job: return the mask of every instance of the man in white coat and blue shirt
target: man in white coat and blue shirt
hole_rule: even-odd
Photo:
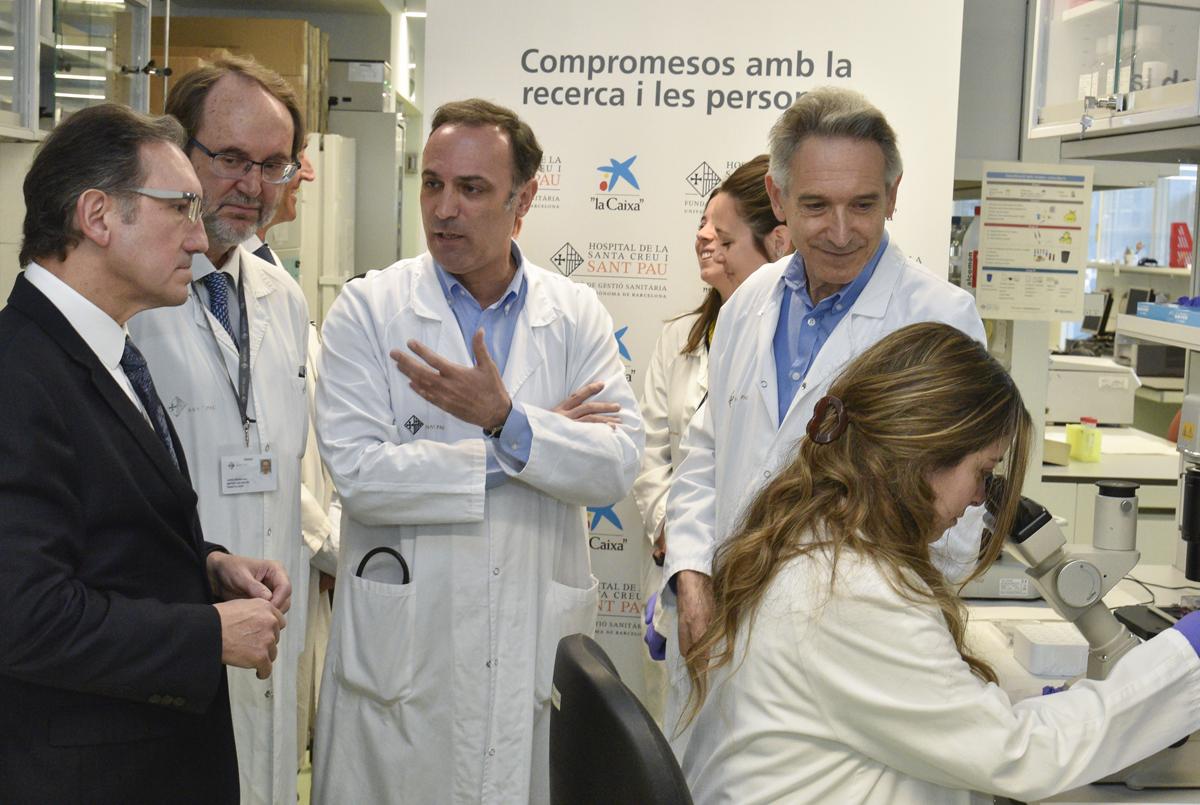
[[[549,704],[554,657],[561,636],[594,630],[599,590],[590,568],[585,506],[607,506],[625,497],[637,473],[644,437],[636,401],[623,373],[609,316],[591,289],[529,262],[510,236],[534,198],[542,152],[530,128],[509,110],[478,99],[446,104],[436,112],[423,156],[421,207],[428,252],[348,283],[325,319],[317,389],[317,442],[341,497],[344,510],[332,630],[314,744],[314,803],[517,803],[548,801]]]
[[[677,627],[669,637],[667,657],[670,686],[664,727],[672,735],[691,687],[680,657],[705,631],[712,616],[711,568],[715,548],[732,534],[743,511],[760,487],[785,463],[811,417],[814,406],[846,363],[889,333],[915,322],[940,320],[984,342],[986,337],[972,297],[908,259],[884,229],[895,208],[902,167],[896,135],[882,113],[858,93],[846,89],[823,88],[805,94],[779,118],[770,133],[770,167],[765,181],[776,216],[787,223],[796,252],[753,273],[721,310],[710,353],[709,396],[694,418],[683,441],[685,456],[668,495],[669,538],[664,569],[666,614],[677,616]],[[942,568],[951,573],[973,566],[981,533],[981,507],[975,507],[938,545]],[[676,735],[675,747],[682,757],[687,735]]]
[[[300,470],[308,429],[305,382],[309,319],[301,289],[284,270],[251,254],[241,243],[271,220],[284,187],[300,167],[296,157],[303,142],[303,123],[294,92],[279,75],[248,59],[226,56],[173,81],[165,109],[182,122],[189,138],[186,151],[204,189],[207,251],[194,257],[188,299],[181,307],[150,310],[131,319],[130,328],[150,365],[160,394],[186,451],[204,530],[236,553],[279,561],[293,582],[293,599],[302,602],[290,612],[271,679],[260,680],[252,673],[228,673],[243,804],[289,805],[297,799],[297,669],[305,638],[310,553],[301,536]]]

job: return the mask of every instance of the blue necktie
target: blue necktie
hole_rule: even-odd
[[[235,344],[239,342],[234,332],[229,313],[229,307],[228,292],[229,288],[228,275],[220,271],[215,271],[203,277],[203,281],[208,291],[210,311],[228,333]]]
[[[179,464],[171,439],[165,410],[156,392],[145,358],[127,335],[124,351],[120,361],[120,366],[131,383],[149,418],[157,435],[177,468]]]
[[[256,256],[271,264],[277,264],[271,249],[267,243],[263,243],[262,245],[252,252]]]

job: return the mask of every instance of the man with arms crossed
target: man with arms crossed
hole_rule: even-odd
[[[786,222],[797,252],[755,272],[722,309],[711,348],[708,397],[683,437],[685,456],[668,497],[669,536],[664,574],[674,588],[678,621],[677,640],[667,641],[671,687],[664,724],[669,735],[674,731],[689,686],[680,658],[706,629],[713,609],[709,576],[714,550],[733,530],[747,502],[787,459],[832,380],[849,360],[891,332],[914,322],[941,320],[984,342],[983,326],[970,295],[908,260],[884,229],[895,208],[902,167],[896,135],[882,113],[857,92],[824,87],[804,95],[777,120],[770,133],[770,167],[765,181],[777,218]],[[953,559],[973,564],[981,531],[978,508],[950,531]]]
[[[346,284],[325,321],[317,394],[317,440],[344,505],[333,628],[315,738],[314,803],[516,803],[548,800],[549,687],[559,638],[593,630],[598,602],[597,580],[591,575],[584,507],[610,505],[624,497],[636,477],[644,438],[637,406],[618,356],[610,317],[590,289],[530,263],[510,236],[535,197],[541,152],[531,129],[510,111],[480,99],[447,104],[436,112],[423,156],[421,207],[428,252]]]
[[[202,188],[183,151],[184,132],[173,118],[148,118],[109,103],[75,113],[49,135],[24,182],[26,211],[21,261],[25,268],[0,316],[0,409],[5,413],[0,428],[0,802],[125,802],[237,803],[238,779],[224,664],[269,674],[291,589],[279,563],[236,557],[203,540],[186,459],[141,355],[123,327],[140,310],[181,304],[187,296],[191,259],[208,245],[198,218]]]
[[[310,554],[301,536],[299,472],[308,426],[305,390],[308,313],[301,289],[285,271],[252,255],[240,244],[272,218],[282,189],[298,169],[297,154],[303,141],[303,126],[294,92],[279,75],[250,60],[226,56],[174,80],[165,109],[182,122],[189,138],[186,151],[204,190],[208,251],[193,258],[190,290],[184,306],[141,314],[130,326],[148,361],[191,466],[204,531],[240,553],[277,560],[288,570],[298,602],[307,602]],[[306,608],[298,605],[280,645],[280,658],[270,681],[239,672],[230,674],[230,697],[241,772],[243,803],[294,803],[298,758],[296,675],[306,629]]]

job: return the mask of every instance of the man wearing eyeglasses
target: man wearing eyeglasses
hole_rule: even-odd
[[[280,564],[231,555],[203,540],[188,461],[138,347],[123,327],[137,311],[182,304],[188,295],[192,258],[208,246],[199,218],[201,186],[183,151],[184,131],[173,118],[149,118],[112,103],[76,112],[44,141],[23,184],[26,212],[20,260],[24,267],[0,319],[0,520],[0,802],[239,802],[239,780],[224,665],[270,673],[291,587]]]
[[[205,533],[239,553],[276,560],[287,569],[297,601],[307,601],[310,553],[300,534],[300,463],[307,437],[306,363],[308,314],[300,286],[283,270],[251,254],[241,245],[272,218],[285,186],[298,169],[297,155],[305,134],[295,94],[280,76],[251,60],[226,56],[181,77],[171,88],[165,110],[180,120],[189,136],[185,150],[204,190],[203,220],[208,249],[193,258],[188,298],[181,308],[147,312],[131,323],[186,452]],[[266,681],[247,673],[230,673],[230,694],[241,776],[243,803],[288,803],[296,801],[297,751],[297,669],[306,627],[304,607],[297,607],[281,640],[274,673]]]

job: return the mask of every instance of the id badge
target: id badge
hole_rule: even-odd
[[[272,452],[247,452],[242,448],[232,447],[221,450],[220,467],[220,494],[229,495],[274,491],[278,484],[276,466]]]

